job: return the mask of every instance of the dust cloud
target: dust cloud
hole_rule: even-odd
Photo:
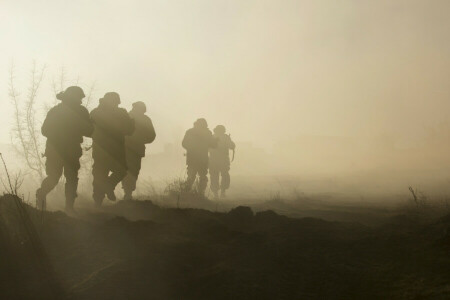
[[[156,142],[149,146],[143,169],[141,189],[143,194],[150,185],[161,185],[186,172],[181,142],[185,130],[199,117],[206,118],[211,128],[223,123],[237,144],[236,159],[232,167],[232,195],[262,195],[276,191],[331,192],[361,194],[406,192],[410,184],[430,192],[446,193],[450,175],[448,154],[450,149],[449,96],[450,60],[448,56],[450,21],[446,14],[450,4],[446,1],[364,1],[349,0],[336,2],[298,1],[269,2],[253,1],[195,1],[188,3],[176,1],[79,1],[75,2],[6,0],[0,4],[0,66],[4,73],[0,82],[3,115],[0,132],[3,148],[9,149],[13,107],[8,101],[8,69],[13,61],[22,96],[26,96],[29,71],[33,59],[47,68],[38,96],[38,116],[44,118],[46,103],[53,103],[52,81],[58,80],[62,66],[66,75],[66,84],[77,83],[87,90],[95,81],[94,105],[106,91],[116,91],[122,96],[122,106],[129,109],[134,101],[145,101],[157,132]],[[13,166],[13,151],[3,151]]]

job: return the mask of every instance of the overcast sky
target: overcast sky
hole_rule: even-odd
[[[133,101],[145,101],[159,133],[158,146],[179,139],[197,117],[206,117],[212,127],[223,123],[235,139],[250,141],[262,146],[269,146],[281,139],[293,138],[303,134],[349,136],[369,136],[389,134],[408,139],[420,136],[425,129],[450,120],[450,2],[443,0],[419,0],[265,1],[167,1],[112,1],[0,0],[0,93],[2,116],[0,123],[0,142],[8,142],[11,123],[7,81],[9,63],[14,60],[18,79],[24,93],[29,69],[33,59],[48,66],[39,101],[53,102],[50,81],[63,65],[74,83],[77,77],[81,86],[86,89],[96,81],[96,100],[106,92],[115,91],[121,95],[124,107],[129,108]]]

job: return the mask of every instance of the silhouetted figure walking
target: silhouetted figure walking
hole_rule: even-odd
[[[93,197],[97,207],[101,206],[106,193],[110,200],[115,201],[116,199],[114,192],[116,186],[126,175],[127,169],[125,153],[125,136],[133,134],[134,128],[134,122],[129,116],[126,110],[118,107],[120,103],[120,98],[118,94],[114,92],[107,92],[104,97],[99,100],[99,105],[91,113],[91,118],[94,124],[92,154],[94,161],[92,172],[93,176]]]
[[[83,136],[91,136],[93,129],[88,110],[82,104],[82,100],[85,96],[83,90],[77,86],[72,86],[67,88],[64,92],[58,93],[56,98],[62,102],[50,109],[42,126],[41,132],[47,139],[45,152],[47,177],[43,180],[41,186],[36,193],[36,203],[38,208],[42,209],[46,209],[46,196],[58,183],[63,172],[66,179],[65,187],[66,207],[66,211],[72,211],[77,194],[78,178],[78,172],[80,168],[80,164],[79,160],[82,155],[82,151],[81,144],[83,140]]]
[[[198,193],[204,196],[208,180],[207,176],[208,172],[208,150],[211,148],[216,146],[217,142],[213,137],[211,132],[208,128],[206,120],[200,117],[194,124],[193,128],[186,131],[184,138],[181,145],[186,149],[187,179],[185,189],[190,191],[198,173],[199,176]]]
[[[223,125],[219,125],[214,129],[214,133],[213,137],[217,139],[217,147],[213,148],[209,150],[210,154],[209,159],[209,168],[211,183],[211,188],[216,198],[219,196],[218,192],[221,191],[221,197],[226,197],[226,191],[230,186],[230,161],[229,150],[235,150],[235,143],[231,139],[230,135],[227,135],[225,127]],[[220,186],[219,183],[219,177],[221,177]]]
[[[151,143],[155,140],[156,134],[151,120],[146,114],[146,106],[144,102],[139,101],[134,103],[132,109],[129,113],[129,116],[135,121],[135,130],[133,134],[125,138],[126,156],[126,160],[128,169],[126,177],[122,181],[122,185],[124,192],[124,200],[131,200],[133,191],[136,189],[136,184],[141,167],[141,163],[142,159],[145,155],[145,144]]]

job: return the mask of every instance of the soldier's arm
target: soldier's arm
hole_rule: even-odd
[[[89,114],[90,119],[93,125],[94,123],[95,125],[96,112],[96,108],[94,108]]]
[[[80,130],[83,136],[90,137],[91,137],[94,129],[93,123],[91,119],[90,115],[88,111],[85,107],[81,106],[80,117],[81,115]]]
[[[124,109],[122,109],[122,114],[124,122],[123,125],[122,130],[123,128],[123,134],[126,135],[131,135],[134,133],[135,127],[135,121],[129,116],[128,112]]]
[[[230,135],[229,138],[229,149],[234,150],[236,146],[234,142],[232,141]]]
[[[54,110],[53,108],[49,110],[41,128],[41,132],[43,136],[48,137],[51,135],[51,131],[53,130],[55,125],[53,120]]]
[[[216,148],[218,144],[219,139],[217,138],[219,137],[215,137],[211,134],[213,133],[210,134],[210,138],[209,147],[212,148]]]
[[[191,140],[191,136],[189,130],[187,131],[186,132],[182,142],[182,147],[187,150],[189,149],[192,143]]]
[[[144,138],[144,143],[151,143],[155,140],[156,136],[156,133],[154,127],[150,118],[146,118],[146,122],[147,121],[145,125],[146,128]]]

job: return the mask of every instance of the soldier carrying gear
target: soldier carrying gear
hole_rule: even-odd
[[[141,167],[141,161],[145,154],[145,144],[150,144],[155,140],[156,134],[151,119],[145,115],[146,110],[146,106],[144,102],[139,101],[134,103],[133,104],[132,109],[129,113],[129,116],[135,121],[135,130],[133,134],[125,138],[126,156],[126,161],[128,169],[127,175],[122,181],[122,185],[124,192],[124,200],[131,200],[133,191],[136,189],[136,184]]]
[[[235,143],[231,139],[230,135],[227,135],[225,127],[222,125],[218,125],[214,130],[214,136],[218,141],[217,147],[209,150],[210,155],[209,158],[209,167],[211,183],[211,189],[217,199],[219,190],[220,189],[221,193],[221,197],[226,197],[226,191],[230,185],[230,176],[229,172],[230,168],[230,161],[229,150],[235,150]],[[221,181],[219,186],[219,177],[221,177]]]
[[[116,186],[126,175],[127,169],[125,153],[125,136],[133,134],[134,128],[134,122],[130,117],[125,109],[118,107],[120,103],[120,95],[114,92],[107,92],[104,97],[99,100],[99,105],[91,113],[91,118],[94,124],[92,154],[94,161],[92,172],[93,176],[93,196],[96,206],[100,207],[106,194],[110,200],[115,201],[116,198],[114,192]]]
[[[77,196],[78,176],[78,172],[80,168],[80,164],[79,160],[82,154],[81,144],[84,136],[88,137],[92,135],[93,129],[93,125],[90,119],[88,110],[82,105],[82,100],[85,96],[83,90],[77,86],[70,86],[63,92],[58,93],[56,98],[62,102],[50,109],[42,126],[41,131],[43,135],[47,138],[46,147],[44,155],[46,158],[46,170],[47,176],[42,182],[41,186],[36,193],[36,203],[38,208],[45,210],[47,194],[57,185],[63,172],[66,179],[65,187],[66,207],[67,212],[73,211],[74,201]]]
[[[198,173],[199,176],[198,194],[204,195],[208,180],[207,176],[208,172],[208,150],[211,148],[216,146],[217,142],[213,137],[205,119],[201,118],[195,122],[193,128],[186,131],[182,144],[183,148],[187,150],[186,157],[187,171],[186,190],[190,191]]]

